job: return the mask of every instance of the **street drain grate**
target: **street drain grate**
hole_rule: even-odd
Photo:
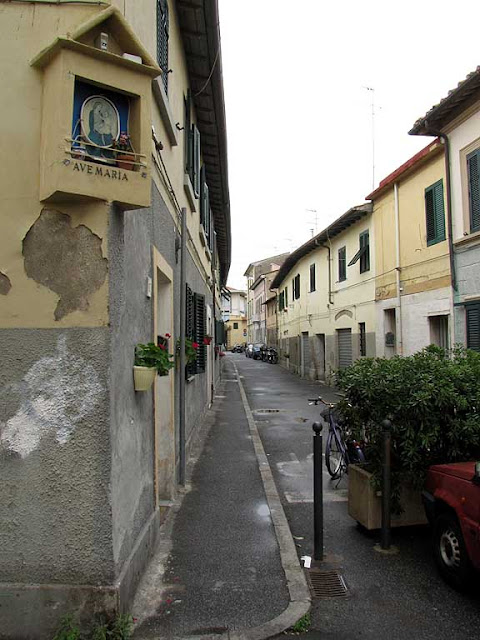
[[[326,570],[310,569],[307,573],[308,580],[311,592],[314,598],[324,599],[329,598],[347,597],[348,593],[344,579],[337,571],[331,570]]]

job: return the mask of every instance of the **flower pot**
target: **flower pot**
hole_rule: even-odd
[[[203,343],[205,345],[210,345],[212,341],[212,337],[210,337],[206,336],[205,338],[204,336]]]
[[[133,170],[134,164],[133,158],[131,154],[120,154],[116,153],[116,163],[119,168],[125,170]]]
[[[138,366],[134,366],[134,385],[135,391],[146,391],[150,389],[154,381],[156,373],[156,369],[154,368]]]

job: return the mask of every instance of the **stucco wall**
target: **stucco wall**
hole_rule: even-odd
[[[0,508],[0,582],[28,583],[105,584],[113,580],[113,557],[111,539],[111,512],[108,488],[110,476],[110,434],[108,416],[108,384],[106,370],[109,354],[109,335],[107,329],[60,329],[56,330],[6,329],[0,330]]]

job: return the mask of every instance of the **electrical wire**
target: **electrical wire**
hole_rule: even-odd
[[[221,44],[221,40],[219,36],[219,42],[218,47],[214,61],[211,70],[207,79],[203,86],[198,92],[194,94],[194,98],[200,95],[205,89],[208,85],[210,81],[214,71],[220,52]],[[216,24],[218,30],[219,24],[219,23]]]

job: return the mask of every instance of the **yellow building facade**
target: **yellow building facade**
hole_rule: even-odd
[[[271,288],[276,290],[278,303],[278,334],[280,363],[302,376],[312,379],[329,380],[337,369],[347,366],[360,356],[375,356],[375,263],[373,250],[375,237],[370,204],[365,204],[349,210],[326,229],[293,252],[285,261],[272,284]]]
[[[449,253],[448,248],[448,227],[445,215],[445,172],[444,149],[440,141],[436,140],[383,180],[375,191],[366,198],[373,201],[373,218],[376,231],[376,273],[375,284],[377,343],[376,351],[378,356],[409,355],[432,343],[446,348],[450,347],[451,298]]]
[[[230,229],[225,118],[217,0],[185,5],[171,0],[130,0],[65,2],[2,3],[1,9],[0,69],[5,88],[0,97],[0,132],[11,157],[0,174],[0,457],[0,518],[9,532],[0,545],[0,590],[15,606],[2,609],[1,634],[7,638],[50,637],[64,612],[88,616],[94,611],[128,610],[138,581],[154,547],[160,524],[185,477],[185,463],[192,441],[212,401],[220,370],[214,344],[220,312],[220,287],[226,283],[230,262]],[[177,341],[187,336],[200,343],[196,364],[181,372],[179,363],[166,375],[156,377],[151,391],[135,391],[133,373],[136,344],[164,344],[174,356]],[[203,343],[204,335],[214,336],[212,344]]]

